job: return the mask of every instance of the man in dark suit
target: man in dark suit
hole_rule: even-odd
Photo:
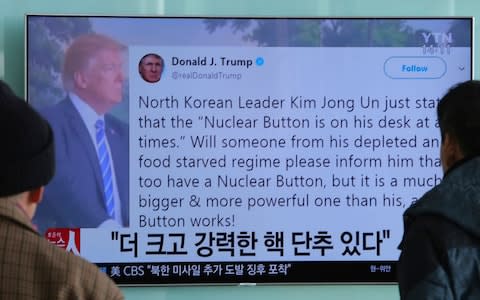
[[[48,228],[77,227],[83,228],[128,226],[129,213],[128,176],[128,126],[109,113],[114,106],[121,102],[124,78],[122,66],[122,54],[124,47],[110,38],[99,34],[88,34],[76,38],[65,53],[63,73],[63,82],[69,96],[59,103],[41,110],[42,115],[49,121],[53,129],[55,141],[56,159],[59,171],[45,190],[44,203],[39,209],[34,220],[42,233]]]
[[[41,300],[60,299],[92,299],[119,300],[124,299],[119,287],[94,265],[81,258],[54,245],[37,233],[31,220],[37,208],[42,206],[42,197],[45,185],[49,183],[55,173],[54,142],[52,129],[46,121],[23,100],[16,97],[6,84],[0,81],[0,134],[2,142],[0,149],[0,260],[0,277],[2,281],[0,289],[0,299],[36,299]]]

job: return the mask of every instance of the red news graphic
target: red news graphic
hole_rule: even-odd
[[[48,241],[57,246],[64,249],[69,252],[71,252],[77,255],[80,255],[80,228],[49,228],[45,233],[45,237]]]

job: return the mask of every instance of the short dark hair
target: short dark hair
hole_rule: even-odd
[[[437,107],[437,114],[442,140],[443,141],[447,133],[456,140],[464,156],[468,157],[480,155],[480,81],[476,80],[469,80],[453,86],[449,90],[440,101]]]

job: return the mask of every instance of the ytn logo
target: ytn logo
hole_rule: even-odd
[[[453,37],[451,32],[422,32],[422,35],[424,39],[425,44],[432,44],[432,43],[445,45],[450,44],[453,42]]]

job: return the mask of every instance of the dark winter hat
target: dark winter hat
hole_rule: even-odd
[[[13,195],[46,185],[54,175],[55,167],[53,136],[52,130],[48,122],[44,119],[22,99],[16,96],[8,86],[7,84],[0,80],[0,197]]]

